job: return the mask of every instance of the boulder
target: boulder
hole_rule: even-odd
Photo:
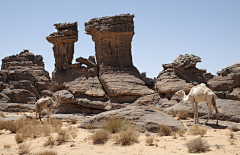
[[[15,103],[0,103],[0,110],[6,112],[29,112],[29,110],[31,110],[35,111],[35,105],[31,104]]]
[[[11,101],[9,97],[7,95],[0,93],[0,104],[3,103],[11,103]]]
[[[7,89],[5,89],[0,93],[4,94],[9,97],[10,101],[13,103],[20,103],[31,104],[35,104],[36,100],[36,98],[34,94],[27,90],[23,89],[11,89],[13,90]]]
[[[58,91],[53,94],[53,98],[57,96],[58,95],[60,95],[61,99],[61,104],[70,103],[77,104],[77,102],[75,98],[74,99],[74,95],[67,90],[62,90]]]
[[[207,84],[209,85],[212,90],[214,90],[214,91],[219,98],[226,99],[240,100],[239,95],[239,89],[238,89],[240,86],[240,63],[237,63],[233,65],[225,68],[218,72],[217,71],[218,76],[214,76],[211,80],[209,80]]]
[[[240,101],[229,100],[223,99],[217,99],[216,101],[217,107],[219,114],[219,120],[223,120],[237,122],[239,123],[240,121]],[[192,107],[191,102],[181,102],[179,103],[165,109],[164,108],[164,112],[168,112],[172,109],[177,110],[177,111],[183,109],[188,111],[190,116],[192,117],[194,116]],[[208,115],[208,108],[206,104],[206,102],[201,102],[199,103],[198,104],[198,113],[199,117],[205,116],[206,119]],[[212,108],[212,115],[211,119],[216,119],[216,114],[214,109]]]
[[[78,98],[77,100],[78,104],[86,108],[102,109],[106,109],[105,108],[108,104],[108,102],[96,101],[91,101],[85,98]]]
[[[101,113],[92,117],[86,119],[77,127],[86,128],[86,127],[89,122],[92,126],[92,128],[99,128],[100,124],[104,122],[110,118],[127,119],[133,121],[136,125],[139,130],[145,130],[151,132],[156,132],[159,127],[164,124],[170,126],[173,130],[184,129],[185,129],[184,125],[179,121],[178,121],[172,117],[162,112],[149,108],[142,106],[128,106],[126,107],[121,109],[104,112]]]

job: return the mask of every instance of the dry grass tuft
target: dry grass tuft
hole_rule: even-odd
[[[77,136],[78,131],[77,127],[71,126],[68,127],[68,132],[70,136],[71,137],[76,138]]]
[[[76,124],[77,123],[77,119],[76,118],[72,118],[74,119],[71,119],[72,124]]]
[[[200,138],[195,138],[197,139],[194,139],[190,141],[186,144],[187,147],[189,152],[204,152],[208,150],[210,146],[209,145],[207,142],[208,141],[205,141]]]
[[[29,114],[30,112],[32,115],[33,111],[34,110],[29,110]]]
[[[186,118],[188,115],[188,111],[186,110],[179,110],[176,115],[179,119],[186,119]]]
[[[48,145],[53,146],[55,143],[55,141],[52,136],[49,136],[47,140],[43,145],[44,146],[50,146]]]
[[[233,135],[235,134],[231,132],[230,134],[229,132],[230,139],[233,139],[235,135]]]
[[[207,129],[203,128],[198,125],[193,125],[195,126],[191,126],[188,131],[189,134],[192,135],[201,135],[202,138],[207,132]]]
[[[0,110],[0,116],[4,118],[6,118],[5,114]]]
[[[174,130],[171,134],[173,138],[173,139],[177,139],[177,134]]]
[[[4,144],[4,149],[7,149],[12,147],[8,144]]]
[[[68,140],[70,137],[67,129],[62,129],[58,132],[57,141],[61,143],[62,143]]]
[[[177,110],[174,110],[172,107],[169,112],[168,113],[168,114],[173,116],[174,118],[177,114]]]
[[[149,146],[153,146],[154,144],[153,145],[154,137],[155,136],[150,136],[146,137],[145,141],[145,145]]]
[[[130,129],[130,128],[124,131],[125,130],[123,130],[118,133],[119,134],[115,136],[116,143],[118,144],[125,145],[130,145],[134,143],[138,142],[139,134],[137,133],[136,132],[134,129]]]
[[[160,136],[170,136],[173,131],[172,130],[169,126],[165,125],[161,125],[159,129],[158,128],[157,132],[159,135]]]
[[[17,143],[22,143],[24,140],[23,135],[18,133],[15,135],[15,139]]]
[[[57,155],[57,152],[52,150],[46,150],[36,153],[36,155]]]
[[[228,128],[233,132],[235,132],[239,131],[238,127],[235,125]]]
[[[146,132],[145,135],[147,137],[151,136],[152,135],[148,132]]]
[[[19,155],[23,155],[30,154],[30,152],[33,148],[30,147],[31,144],[29,143],[30,144],[24,143],[22,144],[20,144],[19,147]]]
[[[235,139],[228,139],[228,140],[230,143],[230,145],[235,145]]]
[[[92,127],[91,123],[88,123],[86,126],[87,129],[92,129]]]
[[[186,132],[184,129],[181,129],[177,131],[177,134],[181,137],[183,137]]]
[[[91,138],[94,144],[104,144],[109,138],[110,132],[102,129],[97,131],[91,136]]]
[[[122,130],[126,131],[127,129],[131,128],[135,128],[133,124],[131,124],[133,123],[125,119],[111,118],[109,120],[101,124],[101,128],[108,131],[112,133],[116,133],[121,131]]]

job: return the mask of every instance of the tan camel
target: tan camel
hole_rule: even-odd
[[[41,119],[41,116],[40,116],[43,109],[47,109],[47,120],[49,123],[49,115],[52,109],[52,108],[57,107],[60,103],[60,99],[61,99],[60,95],[57,95],[55,102],[51,97],[47,96],[44,96],[39,99],[35,104],[36,120],[37,118],[37,114],[39,111],[39,118],[42,123]]]
[[[207,86],[203,83],[202,83],[199,85],[195,86],[191,89],[189,94],[187,95],[186,96],[184,90],[181,90],[175,93],[182,101],[191,101],[192,106],[194,111],[194,120],[196,124],[196,121],[199,125],[198,114],[198,103],[201,102],[205,102],[205,100],[209,111],[208,118],[205,123],[206,125],[208,121],[212,114],[211,107],[212,104],[216,112],[217,120],[216,125],[218,125],[218,111],[216,105],[216,96],[212,90],[206,87]]]

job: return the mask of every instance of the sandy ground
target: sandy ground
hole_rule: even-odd
[[[32,149],[30,153],[35,154],[43,150],[54,150],[60,155],[116,155],[120,154],[133,155],[155,155],[159,154],[163,155],[176,154],[182,155],[189,154],[198,154],[200,153],[188,153],[188,148],[184,145],[189,141],[200,136],[194,136],[185,134],[183,138],[178,136],[176,140],[171,136],[166,136],[160,137],[153,133],[150,134],[154,136],[154,146],[145,146],[145,140],[146,138],[145,133],[140,133],[139,142],[129,146],[115,145],[114,138],[110,138],[105,144],[101,145],[94,145],[89,137],[93,134],[93,130],[89,130],[83,129],[78,128],[77,138],[73,138],[66,142],[60,145],[55,145],[51,148],[50,146],[44,147],[43,144],[47,139],[47,137],[41,137],[34,139],[30,139],[26,140],[26,143],[30,143]],[[230,146],[229,137],[230,129],[216,129],[206,126],[207,130],[207,133],[202,139],[206,140],[210,146],[210,150],[206,152],[200,154],[211,154],[220,155],[224,154],[231,155],[235,155],[240,154],[240,131],[234,132],[235,136],[234,140],[235,144]],[[19,153],[18,145],[15,140],[15,134],[12,134],[8,131],[4,130],[0,130],[0,154],[6,155],[17,154]],[[63,122],[63,127],[73,126],[77,126],[80,122],[74,125],[68,124],[67,122]],[[187,127],[187,121],[189,122],[189,120],[181,120]],[[4,145],[10,145],[10,148],[4,148]],[[219,148],[216,147],[216,144],[221,147]],[[10,117],[10,114],[5,116]],[[53,136],[57,136],[54,133]]]

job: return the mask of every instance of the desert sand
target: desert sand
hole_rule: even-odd
[[[47,137],[40,137],[33,139],[28,139],[24,142],[30,144],[32,149],[30,152],[31,154],[35,154],[43,150],[53,150],[61,155],[116,155],[120,154],[127,155],[152,155],[163,154],[161,155],[176,154],[182,155],[189,154],[198,154],[200,153],[189,153],[187,148],[185,144],[189,141],[197,137],[201,137],[199,135],[195,136],[186,134],[182,137],[178,136],[175,140],[172,136],[164,136],[160,137],[155,133],[150,133],[154,138],[153,146],[149,146],[145,145],[146,133],[140,133],[139,139],[139,143],[134,143],[133,145],[123,146],[115,143],[114,138],[114,134],[112,134],[110,139],[104,144],[100,145],[94,145],[90,137],[94,132],[93,128],[89,130],[85,129],[77,128],[78,132],[76,138],[72,138],[64,143],[52,147],[48,146],[44,147],[43,144],[47,139]],[[209,126],[205,126],[201,125],[207,129],[207,134],[202,137],[202,139],[207,141],[210,146],[209,150],[200,154],[214,154],[220,155],[222,154],[235,155],[240,154],[240,131],[234,133],[233,145],[230,144],[229,139],[230,129],[215,129]],[[18,145],[15,140],[15,133],[10,133],[10,131],[0,130],[0,153],[4,155],[18,154],[19,150]],[[70,124],[63,120],[63,128],[70,126],[76,126],[82,121],[79,121],[75,124]],[[188,129],[189,123],[193,119],[189,118],[186,120],[180,120]],[[9,113],[5,117],[15,116],[15,113]],[[10,148],[4,148],[4,145],[10,145]],[[51,134],[53,137],[57,135],[56,133]],[[25,113],[27,115],[33,115],[35,114]]]

